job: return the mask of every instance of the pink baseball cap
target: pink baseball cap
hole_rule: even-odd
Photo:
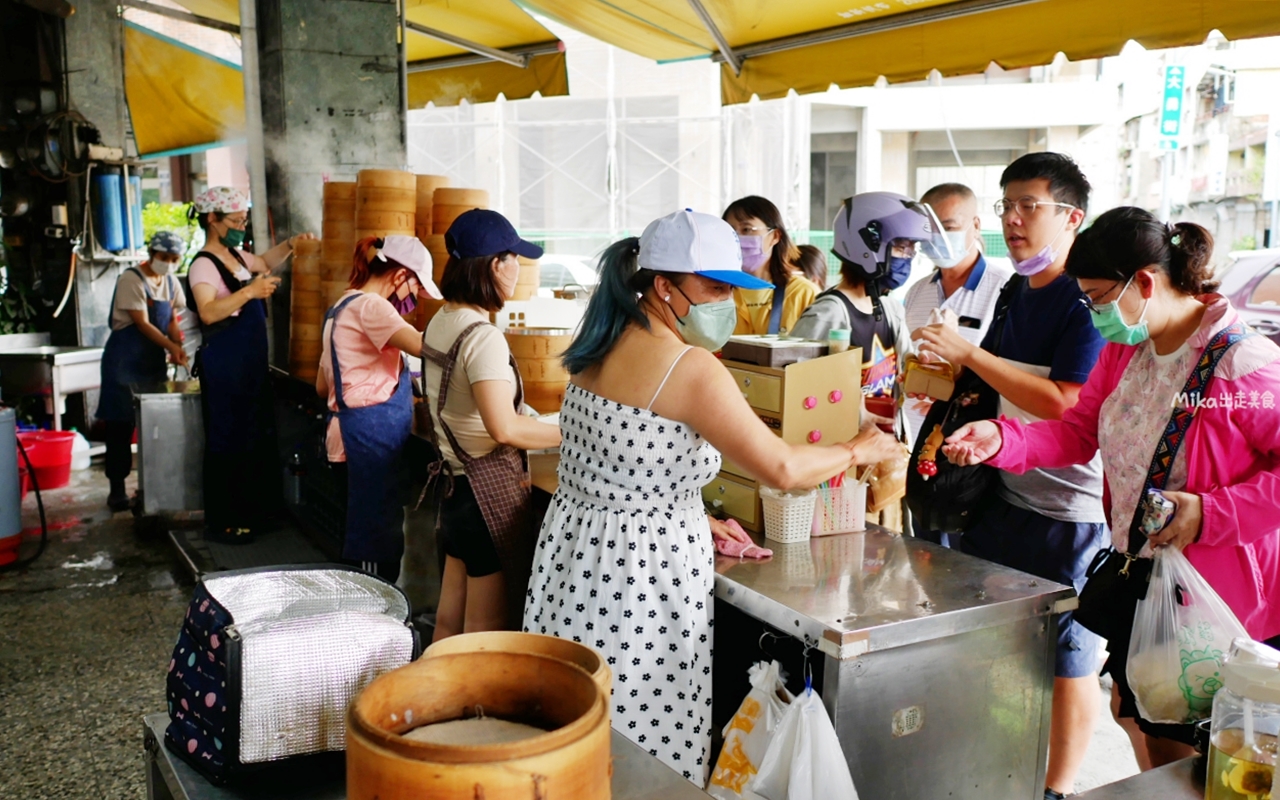
[[[420,240],[415,237],[403,235],[389,235],[384,238],[384,243],[376,258],[385,261],[389,259],[398,263],[409,269],[417,279],[425,292],[431,297],[438,300],[444,298],[432,278],[432,257]]]

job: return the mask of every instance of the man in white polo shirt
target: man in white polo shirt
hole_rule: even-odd
[[[959,332],[964,339],[979,345],[988,330],[1000,290],[1014,272],[1007,266],[989,264],[982,255],[979,245],[981,224],[974,192],[967,186],[957,183],[944,183],[929,189],[920,201],[931,206],[951,241],[956,260],[950,263],[938,263],[934,275],[916,282],[907,293],[905,300],[906,328],[912,332],[929,324],[931,312],[936,308],[949,309],[959,317]],[[905,411],[912,440],[919,433],[931,401],[927,399],[907,398]]]

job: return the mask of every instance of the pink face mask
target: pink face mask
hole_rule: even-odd
[[[739,238],[744,268],[752,272],[758,271],[769,259],[770,253],[764,249],[763,236],[753,235],[741,235]]]

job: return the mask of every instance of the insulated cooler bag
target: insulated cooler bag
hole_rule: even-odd
[[[367,573],[339,565],[275,567],[222,572],[204,576],[196,586],[165,679],[170,721],[165,733],[165,745],[217,785],[252,767],[299,755],[345,750],[345,715],[350,702],[375,677],[411,662],[421,652],[418,637],[411,625],[409,601],[397,587]]]

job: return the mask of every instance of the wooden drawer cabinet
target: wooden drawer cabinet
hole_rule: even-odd
[[[738,520],[744,528],[758,532],[762,530],[762,516],[755,482],[720,472],[712,482],[703,487],[702,494],[704,500],[713,512],[722,512]]]

